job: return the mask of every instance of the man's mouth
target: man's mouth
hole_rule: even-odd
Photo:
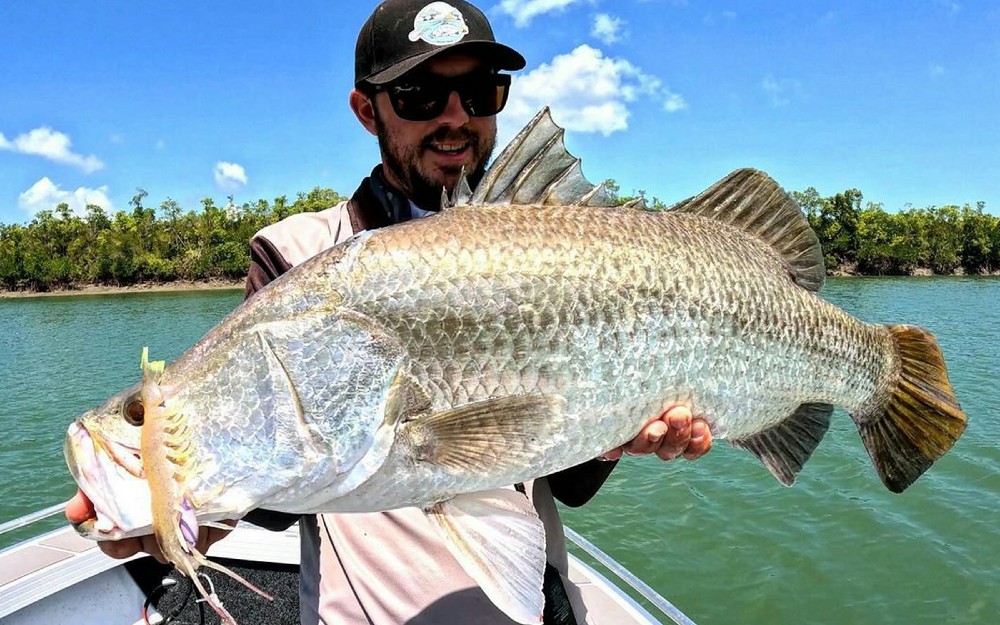
[[[424,147],[433,153],[447,158],[466,157],[470,151],[475,149],[476,141],[475,134],[470,130],[462,128],[458,129],[440,128],[424,140]]]
[[[470,147],[470,142],[435,142],[433,141],[429,144],[431,149],[436,152],[447,155],[456,155],[461,154]]]

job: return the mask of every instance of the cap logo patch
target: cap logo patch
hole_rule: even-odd
[[[454,44],[460,41],[469,33],[469,29],[461,13],[455,8],[445,2],[437,1],[429,4],[419,11],[414,20],[414,29],[409,34],[409,40],[414,42],[422,40],[432,45],[439,46]]]

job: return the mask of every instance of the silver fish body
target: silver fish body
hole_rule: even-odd
[[[582,463],[632,439],[649,419],[674,402],[688,402],[709,421],[713,434],[752,451],[778,479],[789,485],[827,430],[833,405],[844,406],[854,419],[883,481],[891,490],[902,491],[955,442],[965,425],[934,338],[918,327],[868,325],[818,297],[824,270],[819,245],[799,209],[769,177],[752,169],[735,172],[703,194],[664,212],[579,205],[600,202],[559,152],[561,170],[540,172],[538,148],[504,153],[479,190],[436,216],[362,234],[297,266],[247,301],[143,388],[154,383],[169,423],[172,472],[186,494],[177,503],[203,521],[237,517],[256,507],[299,513],[375,511],[414,505],[426,509],[458,546],[456,558],[469,550],[445,504],[470,505],[469,494],[489,491]],[[136,428],[121,425],[140,397],[135,386],[78,420],[67,439],[67,462],[99,513],[82,531],[102,539],[143,532],[156,521],[141,500],[143,476],[121,462],[141,447]],[[518,136],[522,149],[554,134],[545,117]],[[491,509],[501,517],[518,504],[502,497]],[[563,182],[546,187],[533,181],[543,175]],[[472,571],[488,587],[494,574]],[[517,618],[532,623],[529,609]],[[136,503],[121,505],[122,492]]]

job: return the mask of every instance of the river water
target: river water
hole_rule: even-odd
[[[625,458],[594,500],[581,509],[564,510],[564,520],[645,580],[701,625],[750,624],[1000,624],[1000,453],[996,444],[1000,415],[995,403],[1000,365],[1000,280],[985,278],[912,278],[904,279],[830,279],[823,296],[867,321],[916,323],[932,329],[943,348],[956,391],[971,423],[956,447],[901,496],[887,492],[880,483],[848,416],[839,410],[830,431],[791,489],[782,486],[748,454],[720,443],[703,460],[665,463],[649,458]],[[191,345],[241,300],[240,291],[200,291],[0,300],[0,522],[65,500],[75,491],[61,455],[64,432],[71,418],[137,379],[139,352],[146,345],[154,357],[171,359]],[[23,531],[1,538],[0,548],[28,534]]]

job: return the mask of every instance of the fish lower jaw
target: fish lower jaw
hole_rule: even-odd
[[[92,518],[79,523],[72,524],[72,526],[78,534],[86,538],[98,541],[112,541],[119,540],[126,537],[126,532],[106,519],[98,518]]]
[[[93,483],[85,479],[78,483],[80,491],[89,504],[90,513],[85,520],[71,524],[80,535],[93,540],[101,541],[116,540],[150,533],[151,521],[148,514],[144,515],[142,511],[149,509],[149,492],[144,481],[132,479],[129,483],[110,490],[111,496],[107,501],[102,494],[109,485],[100,483]]]

